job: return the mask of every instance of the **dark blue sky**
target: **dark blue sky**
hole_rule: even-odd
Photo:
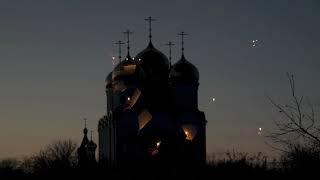
[[[108,0],[102,1],[66,0],[56,1],[34,0],[30,1],[2,0],[0,4],[0,153],[0,157],[27,155],[38,150],[55,139],[70,138],[80,142],[84,116],[88,119],[89,128],[96,130],[98,119],[105,114],[106,106],[106,98],[104,92],[104,78],[113,68],[111,56],[117,56],[117,48],[113,43],[118,40],[125,40],[122,31],[129,28],[133,31],[131,53],[135,55],[147,46],[147,24],[143,19],[151,15],[158,20],[153,25],[153,42],[156,47],[167,54],[168,49],[164,44],[169,40],[174,41],[176,45],[173,49],[174,62],[180,58],[180,50],[178,32],[183,30],[189,34],[185,43],[185,54],[187,59],[198,67],[200,72],[199,103],[200,109],[205,111],[208,120],[207,131],[207,153],[220,152],[230,149],[236,149],[240,151],[270,153],[270,149],[263,143],[267,140],[257,134],[256,129],[261,126],[264,131],[273,131],[273,120],[279,118],[265,96],[269,95],[286,103],[289,87],[284,73],[295,73],[298,92],[309,97],[315,105],[320,103],[320,78],[320,34],[320,5],[318,1],[279,0],[233,1],[225,0],[217,1],[213,0],[193,1],[188,0],[134,1]],[[251,41],[258,39],[258,46],[252,47]],[[208,103],[212,97],[216,98],[216,102]]]

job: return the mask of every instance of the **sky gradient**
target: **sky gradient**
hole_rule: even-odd
[[[240,151],[273,153],[265,144],[266,139],[257,135],[257,128],[262,127],[264,132],[274,130],[273,121],[279,117],[267,99],[266,94],[282,102],[287,102],[289,89],[285,73],[290,72],[295,74],[298,93],[305,95],[319,108],[320,100],[320,33],[320,1],[276,0],[237,1],[223,0],[219,1],[211,0],[196,1],[184,0],[178,1],[170,0],[152,1],[141,0],[131,1],[114,0],[96,1],[74,0],[45,1],[41,0],[24,1],[12,0],[1,0],[0,7],[0,158],[19,157],[37,152],[47,144],[57,139],[70,138],[80,143],[82,136],[83,118],[88,118],[88,128],[95,130],[94,138],[97,142],[97,122],[106,112],[105,76],[113,69],[112,56],[117,56],[117,47],[114,42],[126,39],[122,33],[127,28],[133,31],[131,54],[135,55],[147,46],[148,38],[148,25],[143,19],[151,15],[158,20],[153,23],[153,44],[168,56],[168,47],[164,45],[170,40],[176,44],[173,48],[173,63],[180,59],[180,43],[177,33],[183,30],[190,35],[185,39],[185,57],[198,67],[200,73],[199,102],[200,110],[205,112],[207,120],[207,154],[223,152],[234,149]],[[252,46],[251,40],[258,40],[257,46]],[[216,98],[216,102],[208,103],[212,97]]]

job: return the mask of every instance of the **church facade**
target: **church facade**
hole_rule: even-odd
[[[184,55],[183,40],[183,32],[182,35],[182,54],[180,59],[175,64],[171,65],[171,54],[169,59],[161,52],[154,47],[151,36],[151,17],[150,20],[150,27],[149,42],[146,48],[133,58],[130,54],[129,37],[130,32],[127,32],[128,37],[127,48],[128,50],[126,58],[121,58],[121,54],[119,54],[119,62],[109,74],[106,79],[107,114],[99,120],[98,128],[99,138],[99,161],[112,165],[122,165],[142,163],[142,164],[159,163],[171,164],[182,163],[188,163],[201,166],[206,163],[206,121],[204,113],[198,109],[198,99],[199,73],[196,67],[187,60]]]

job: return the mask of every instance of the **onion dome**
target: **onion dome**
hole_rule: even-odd
[[[89,142],[89,140],[87,136],[87,133],[88,131],[86,127],[83,131],[84,132],[84,136],[82,140],[81,145],[80,147],[84,148]]]
[[[112,73],[112,81],[121,81],[128,85],[129,84],[136,84],[141,85],[143,82],[145,76],[144,75],[143,69],[131,58],[130,53],[130,39],[129,35],[133,33],[129,30],[122,32],[127,35],[127,58],[126,56],[125,60],[121,61],[121,53],[119,49],[119,58],[120,62],[114,69]]]
[[[182,55],[181,59],[176,63],[173,66],[170,72],[170,75],[169,75],[171,83],[177,83],[198,84],[199,80],[199,72],[197,68],[195,66],[185,59],[184,55]]]
[[[148,80],[156,81],[167,80],[169,71],[169,62],[167,57],[161,52],[154,47],[151,41],[150,40],[148,47],[141,52],[137,54],[135,58],[136,62],[138,62],[143,69]]]
[[[81,146],[84,146],[82,147],[86,146],[89,141],[88,137],[87,136],[88,130],[86,126],[86,118],[84,119],[85,123],[85,126],[83,130],[84,136],[82,141]]]
[[[83,130],[84,136],[87,136],[88,130],[86,126],[86,122],[87,120],[88,119],[84,118],[85,125]]]
[[[91,138],[87,145],[88,150],[91,151],[95,151],[96,147],[97,149],[97,145],[92,139],[92,135],[93,131],[91,131]]]
[[[114,69],[112,72],[111,79],[113,81],[123,81],[127,83],[135,83],[142,84],[145,77],[145,75],[143,69],[131,58],[129,52],[125,60],[121,61]]]
[[[87,127],[86,129],[85,127],[83,131],[84,135],[87,135],[88,131]]]
[[[91,139],[87,146],[88,149],[92,151],[95,151],[96,147],[97,149],[97,144]]]

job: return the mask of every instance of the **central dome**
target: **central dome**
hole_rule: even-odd
[[[148,80],[157,81],[166,80],[168,79],[169,67],[169,63],[168,59],[163,53],[156,49],[150,41],[148,47],[141,52],[137,54],[135,58],[134,58],[137,62],[143,69],[145,73],[147,81]]]

